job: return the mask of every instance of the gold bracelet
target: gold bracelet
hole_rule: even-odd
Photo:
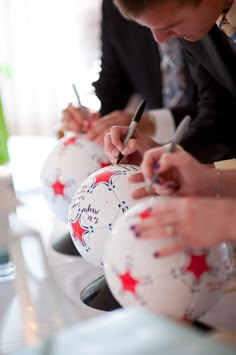
[[[217,177],[217,185],[216,196],[217,198],[221,198],[222,196],[222,170],[216,169]]]

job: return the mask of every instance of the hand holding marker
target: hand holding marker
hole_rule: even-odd
[[[134,132],[134,131],[138,124],[141,118],[144,111],[146,105],[146,101],[144,99],[140,104],[132,120],[126,135],[125,138],[123,142],[123,146],[125,146],[128,142],[132,136]],[[119,164],[120,160],[123,158],[123,154],[120,152],[118,156],[116,164]]]
[[[81,101],[75,86],[76,85],[72,84],[76,97],[78,101],[79,108],[82,112],[82,114],[86,114],[85,110],[86,110],[84,106],[82,106]],[[57,135],[58,139],[63,138],[65,136],[65,132],[64,132],[63,128],[59,128],[57,131]]]
[[[81,102],[80,97],[74,84],[72,84],[74,90],[78,103],[78,109],[80,110],[83,117],[82,126],[82,132],[85,133],[91,128],[91,122],[88,118],[88,111],[85,106],[83,106]]]
[[[79,107],[79,110],[80,108],[83,112],[85,109],[85,108],[82,104],[80,98],[80,97],[74,84],[72,84],[78,103]]]
[[[177,144],[179,144],[186,133],[189,127],[190,121],[191,121],[191,117],[188,115],[186,116],[185,116],[178,126],[170,142],[167,146],[166,151],[166,153],[170,153],[174,151]],[[159,175],[157,172],[155,172],[147,187],[147,190],[151,190],[150,189],[157,179],[158,179]]]

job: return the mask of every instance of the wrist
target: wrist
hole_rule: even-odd
[[[221,220],[225,222],[223,228],[225,236],[224,238],[229,242],[231,242],[229,241],[235,242],[235,223],[234,223],[236,216],[236,206],[235,199],[223,199],[217,202],[221,204],[222,213],[221,214]]]
[[[149,122],[150,130],[149,135],[151,136],[155,136],[156,132],[157,132],[158,126],[157,120],[155,116],[148,112],[147,113],[148,120]]]
[[[221,171],[212,167],[208,166],[207,168],[208,170],[206,174],[204,172],[202,175],[202,180],[201,178],[203,190],[202,188],[201,190],[201,195],[204,196],[220,198],[222,195],[222,180]]]
[[[223,181],[223,174],[222,170],[218,169],[216,169],[217,180],[216,189],[216,196],[217,198],[221,198],[222,197]]]
[[[209,186],[208,193],[207,195],[209,195],[218,199],[222,197],[223,195],[223,187],[222,174],[222,170],[213,168],[209,168],[209,170],[211,174],[211,176],[208,181],[207,185]],[[210,185],[209,183],[210,180]]]

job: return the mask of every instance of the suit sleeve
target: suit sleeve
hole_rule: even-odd
[[[134,91],[133,87],[121,62],[119,54],[116,49],[112,33],[112,15],[110,10],[110,6],[113,6],[112,2],[104,0],[103,2],[102,11],[101,38],[102,45],[101,66],[101,70],[99,78],[93,85],[95,88],[95,92],[101,103],[101,107],[100,112],[102,116],[116,110],[120,110],[124,109]]]
[[[235,137],[236,127],[236,121],[234,117],[235,107],[236,101],[234,96],[226,89],[200,64],[196,62],[190,52],[188,54],[188,59],[191,72],[193,78],[196,82],[198,86],[198,94],[199,98],[198,105],[198,114],[192,122],[188,133],[181,143],[184,148],[191,153],[198,159],[204,163],[211,163],[216,161],[235,157],[236,151]]]

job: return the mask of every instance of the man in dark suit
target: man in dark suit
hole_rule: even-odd
[[[126,106],[131,96],[137,94],[147,101],[148,109],[162,108],[163,104],[161,70],[160,65],[161,59],[157,44],[154,39],[150,30],[124,18],[110,0],[103,0],[102,11],[102,54],[101,71],[99,80],[93,84],[96,90],[97,95],[101,100],[101,115],[105,115],[117,109],[123,110]],[[186,81],[190,84],[186,93],[188,102],[191,103],[195,93],[195,87],[191,79],[189,71],[186,70]],[[185,107],[176,107],[172,111],[179,121],[187,111],[191,111],[192,109],[189,104],[188,109]]]
[[[128,113],[127,106],[131,99],[136,95],[139,99],[145,99],[147,103],[147,110],[140,124],[142,131],[152,136],[158,141],[167,141],[171,136],[176,126],[185,115],[189,114],[194,117],[197,111],[197,93],[196,86],[191,77],[184,57],[183,62],[185,77],[185,81],[188,85],[184,93],[184,100],[173,107],[164,110],[162,77],[161,66],[161,58],[158,46],[154,40],[150,30],[140,26],[134,22],[129,21],[124,18],[113,4],[111,0],[103,0],[102,7],[102,20],[101,39],[102,45],[101,70],[99,80],[93,83],[96,94],[100,100],[101,104],[100,114],[101,120],[93,120],[94,124],[88,133],[88,138],[102,142],[104,134],[109,131],[110,127],[114,125],[129,125],[133,115],[132,109]],[[64,112],[63,119],[65,128],[79,131],[80,127],[77,129],[73,123],[80,120],[80,111],[70,106]],[[92,120],[94,115],[89,114]],[[72,122],[71,126],[67,123]]]
[[[206,0],[191,0],[187,1],[173,0],[166,2],[157,0],[151,1],[114,0],[118,7],[126,16],[145,26],[150,28],[157,42],[162,43],[170,38],[178,37],[184,49],[191,67],[191,73],[198,86],[199,96],[199,107],[198,114],[192,123],[187,136],[183,140],[181,145],[202,161],[208,163],[228,157],[235,157],[236,151],[235,135],[236,127],[236,120],[231,116],[235,109],[236,99],[236,52],[230,38],[215,25],[218,18],[224,11],[229,9],[230,18],[235,20],[235,1],[218,0],[217,3]]]

